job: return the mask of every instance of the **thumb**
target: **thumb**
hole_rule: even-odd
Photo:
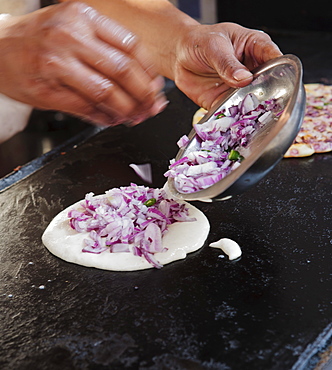
[[[249,69],[238,60],[243,58],[243,53],[239,54],[234,47],[231,40],[227,37],[220,33],[216,34],[220,37],[216,37],[212,40],[210,40],[209,49],[209,64],[217,73],[223,82],[232,87],[240,87],[245,86],[251,82],[253,78],[253,76]],[[244,52],[243,48],[240,49]]]
[[[222,80],[228,85],[232,87],[241,87],[245,86],[251,82],[253,78],[253,75],[248,68],[241,63],[236,57],[233,50],[230,52],[223,52],[219,59],[214,67],[216,71]]]

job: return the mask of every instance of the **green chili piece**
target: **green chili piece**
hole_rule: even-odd
[[[229,154],[228,157],[229,160],[235,161],[240,160],[241,162],[244,158],[239,152],[233,149],[232,149]]]
[[[225,115],[224,113],[221,113],[217,115],[216,118],[219,119],[226,116]]]
[[[155,198],[151,198],[149,199],[143,203],[144,205],[148,207],[152,206],[156,203],[156,199]]]

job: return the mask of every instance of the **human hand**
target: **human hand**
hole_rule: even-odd
[[[174,70],[174,79],[178,87],[190,98],[201,107],[208,109],[216,102],[224,91],[230,87],[243,87],[250,83],[253,77],[250,71],[261,64],[282,54],[276,44],[272,42],[270,36],[261,31],[248,29],[233,23],[220,23],[213,25],[191,25],[188,32],[185,32],[177,46],[176,58]]]
[[[0,92],[14,99],[41,109],[58,110],[75,115],[94,123],[102,125],[114,125],[127,122],[136,124],[160,112],[166,106],[166,99],[161,91],[163,87],[163,78],[156,74],[146,54],[135,36],[117,23],[101,15],[94,9],[82,3],[75,2],[54,5],[20,17],[11,17],[1,22],[0,29],[0,46],[1,50],[0,67]]]

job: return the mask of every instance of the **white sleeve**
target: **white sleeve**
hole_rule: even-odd
[[[40,6],[40,0],[0,0],[0,13],[7,13],[13,15],[20,15],[29,13],[36,10],[41,7]]]
[[[24,129],[28,121],[33,108],[30,106],[14,100],[4,95],[0,94],[0,143],[5,141],[16,134]]]

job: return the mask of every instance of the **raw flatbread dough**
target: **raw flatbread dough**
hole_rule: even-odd
[[[56,256],[68,262],[74,263],[85,266],[108,270],[119,271],[129,271],[153,268],[153,266],[143,257],[136,256],[131,253],[111,253],[107,251],[97,254],[82,252],[84,245],[84,239],[88,238],[88,233],[79,233],[72,229],[69,224],[68,212],[72,209],[79,207],[80,201],[60,212],[51,222],[46,229],[42,237],[42,240],[47,249]],[[163,244],[168,250],[165,252],[155,254],[156,259],[163,265],[179,259],[184,259],[188,253],[194,252],[202,247],[208,235],[210,227],[209,222],[205,215],[195,207],[187,203],[190,217],[195,217],[198,221],[188,222],[178,222],[170,225],[169,230],[163,237]]]

